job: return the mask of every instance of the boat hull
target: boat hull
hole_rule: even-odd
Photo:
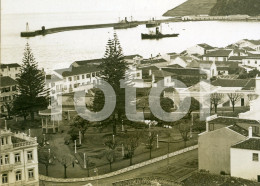
[[[124,29],[136,27],[139,25],[135,23],[130,23],[128,24],[120,24],[113,27],[115,29]]]
[[[159,34],[155,35],[147,34],[141,34],[141,38],[144,39],[159,39],[167,37],[178,37],[179,34],[175,33],[177,34]]]
[[[160,23],[147,23],[146,25],[146,29],[147,28],[155,27],[160,25]]]

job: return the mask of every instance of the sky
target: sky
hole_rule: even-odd
[[[140,10],[144,8],[156,11],[156,8],[169,5],[169,1],[174,5],[179,4],[186,0],[154,0],[152,4],[150,0],[109,0],[105,1],[101,0],[1,0],[1,10],[2,14],[29,13],[45,13],[68,12],[83,12],[88,10],[88,6],[91,6],[91,10],[95,11],[99,10],[102,11],[104,10],[111,11],[115,10],[116,11],[121,9],[121,6],[124,7],[128,4],[129,9],[133,11]],[[166,8],[171,9],[171,6]]]

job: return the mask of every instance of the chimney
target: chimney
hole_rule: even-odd
[[[251,138],[252,138],[252,129],[251,125],[248,129],[248,137]]]
[[[206,123],[206,132],[209,132],[209,124],[207,120]]]

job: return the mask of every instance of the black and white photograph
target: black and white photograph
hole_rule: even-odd
[[[0,68],[0,186],[260,186],[260,0],[0,0]]]

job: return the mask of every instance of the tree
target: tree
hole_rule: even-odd
[[[127,69],[128,69],[127,64],[124,59],[124,57],[120,43],[116,34],[115,32],[114,34],[114,38],[108,40],[104,57],[99,67],[101,70],[100,75],[101,73],[101,78],[103,79],[110,84],[113,88],[115,92],[116,96],[116,107],[114,113],[113,111],[113,116],[114,122],[112,123],[113,125],[113,133],[116,134],[116,113],[119,121],[121,121],[121,117],[124,112],[124,89],[120,89],[120,81],[121,79],[125,79],[125,73]]]
[[[112,149],[108,150],[105,152],[105,154],[106,158],[109,163],[110,167],[110,173],[112,170],[112,163],[115,162],[116,158],[116,155],[115,150],[110,150]]]
[[[171,109],[174,108],[174,104],[173,100],[167,97],[161,97],[160,100],[160,104],[162,108],[165,112],[171,112]]]
[[[206,130],[206,125],[205,121],[200,121],[199,119],[195,121],[193,127],[192,125],[193,130],[198,131],[201,133],[201,132]]]
[[[228,96],[232,105],[233,112],[234,112],[235,106],[236,101],[240,99],[242,96],[243,98],[243,94],[233,93],[228,93]]]
[[[109,149],[114,150],[115,150],[115,149],[118,145],[117,141],[114,139],[110,137],[108,139],[107,137],[104,143],[104,145],[108,147]]]
[[[98,112],[102,110],[104,106],[105,102],[105,99],[103,91],[102,91],[99,89],[94,89],[93,91],[95,92],[94,97],[93,103],[92,105],[92,109],[94,112]]]
[[[16,104],[14,104],[14,106],[19,108],[14,108],[14,110],[17,110],[22,109],[24,113],[25,111],[29,112],[31,117],[32,122],[34,119],[34,112],[38,111],[38,110],[46,108],[48,104],[48,92],[45,88],[45,81],[44,72],[38,69],[38,65],[35,59],[28,43],[27,42],[25,49],[23,60],[23,63],[17,78],[18,86],[18,90],[19,94],[16,98],[16,103],[22,104],[24,105],[20,106]]]
[[[146,146],[147,148],[148,150],[149,148],[149,159],[153,158],[152,157],[152,149],[154,148],[154,144],[155,144],[157,138],[157,134],[153,131],[154,132],[147,132],[148,135],[146,136],[147,142]]]
[[[72,122],[71,124],[71,128],[75,128],[79,130],[82,135],[83,139],[84,139],[85,134],[87,130],[90,125],[90,122],[89,121],[84,119],[78,115],[74,117]]]
[[[64,167],[64,178],[67,178],[67,168],[72,165],[74,164],[74,160],[70,157],[63,155],[65,156],[63,156],[59,158],[58,159],[59,163]]]
[[[188,124],[189,122],[189,120],[186,121],[186,122],[179,124],[178,129],[184,142],[184,147],[186,147],[186,144],[189,139],[190,139],[190,134],[189,136],[190,131],[190,127],[192,127]]]
[[[132,164],[132,159],[134,155],[134,153],[136,149],[139,145],[139,144],[142,134],[142,133],[137,131],[133,134],[125,134],[124,136],[125,138],[123,143],[126,151],[127,151],[127,156],[130,160],[130,167]]]
[[[213,105],[215,109],[215,113],[217,113],[217,107],[220,103],[224,96],[223,94],[219,93],[214,93],[212,94],[211,95],[210,100],[212,105]]]
[[[49,166],[53,164],[55,157],[53,148],[42,148],[38,150],[38,157],[39,163],[43,164],[45,166],[46,172],[46,176],[48,176],[48,170]]]
[[[13,104],[12,102],[6,102],[8,101],[4,102],[3,106],[6,108],[7,112],[7,119],[10,119],[11,117],[11,115]]]
[[[258,98],[259,96],[260,95],[256,94],[251,93],[251,94],[246,95],[248,96],[248,100],[251,101],[252,101]]]
[[[192,112],[200,109],[201,105],[199,101],[193,97],[185,97],[181,104],[180,105],[180,110],[186,110],[186,109],[188,106],[188,99],[190,99],[190,104],[187,115],[188,115],[189,119],[191,116],[191,114]]]

